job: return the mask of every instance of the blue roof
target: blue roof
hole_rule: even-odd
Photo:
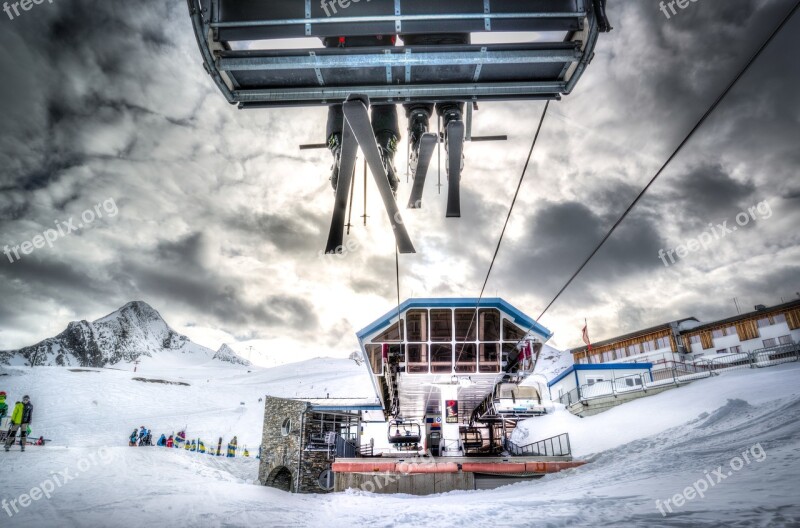
[[[378,330],[389,327],[393,318],[397,317],[398,312],[402,313],[409,309],[418,308],[474,308],[478,306],[482,308],[496,308],[510,316],[516,324],[525,329],[530,329],[548,339],[553,336],[552,332],[501,298],[487,298],[481,299],[479,304],[477,298],[413,298],[405,301],[399,307],[393,309],[357,333],[357,337],[361,340]]]
[[[551,387],[573,372],[578,371],[620,370],[651,370],[653,363],[605,363],[601,364],[576,364],[571,366],[547,384]]]

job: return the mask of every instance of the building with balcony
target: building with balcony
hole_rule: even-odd
[[[707,359],[723,354],[746,353],[800,343],[800,299],[771,307],[758,305],[754,311],[711,322],[701,323],[694,317],[665,324],[595,343],[591,347],[583,346],[570,350],[575,364],[599,364],[617,362],[684,362],[688,360]]]

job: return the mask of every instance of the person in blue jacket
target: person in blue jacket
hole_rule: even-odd
[[[160,447],[165,447],[166,445],[166,437],[163,433],[157,442],[157,446]]]

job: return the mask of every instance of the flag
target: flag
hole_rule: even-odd
[[[583,341],[587,346],[587,351],[591,351],[591,344],[588,332],[588,323],[585,322],[585,325],[582,330],[582,337]]]

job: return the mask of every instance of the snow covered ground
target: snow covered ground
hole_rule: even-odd
[[[174,450],[122,447],[131,427],[146,424],[158,432],[184,426],[210,436],[234,432],[255,446],[262,420],[257,399],[265,393],[290,396],[319,395],[320,388],[333,396],[371,394],[368,377],[352,361],[317,360],[263,371],[231,366],[229,371],[205,370],[202,365],[177,370],[165,364],[143,365],[141,375],[191,383],[189,387],[133,382],[131,372],[74,373],[63,369],[24,369],[0,378],[0,390],[30,393],[37,407],[36,428],[55,440],[49,447],[0,454],[0,498],[15,502],[18,513],[0,510],[0,526],[20,527],[61,526],[118,527],[174,524],[205,527],[240,526],[407,526],[800,526],[797,485],[800,466],[800,364],[732,372],[621,406],[602,414],[582,419],[563,413],[528,421],[525,428],[530,441],[569,431],[575,451],[591,460],[591,464],[539,480],[488,491],[457,492],[429,497],[375,495],[359,491],[328,495],[292,495],[253,484],[258,468],[256,459],[223,459]],[[22,494],[37,495],[38,499],[19,506]]]

